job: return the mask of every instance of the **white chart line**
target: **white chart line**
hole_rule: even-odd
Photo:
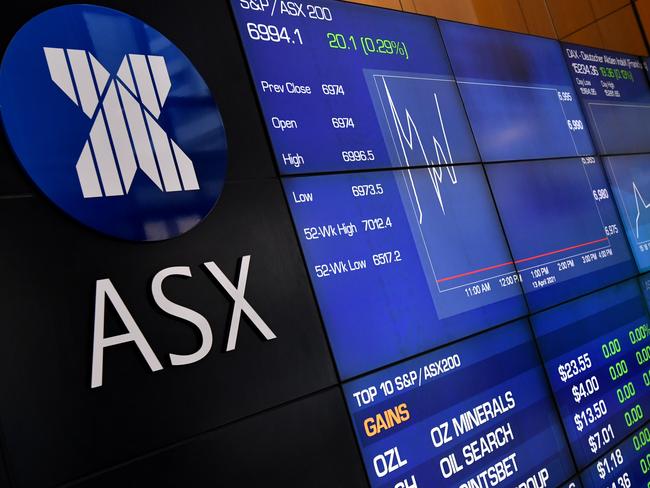
[[[443,289],[440,288],[426,240],[421,227],[424,215],[415,183],[410,169],[411,165],[406,147],[412,150],[419,148],[423,155],[425,164],[434,163],[428,157],[418,128],[409,111],[405,108],[406,124],[406,129],[400,117],[389,88],[386,79],[406,79],[442,81],[451,82],[451,80],[420,77],[387,75],[373,75],[375,84],[393,144],[401,166],[407,168],[402,174],[409,197],[412,209],[418,220],[420,234],[431,270],[439,293],[443,293],[516,273],[521,273],[529,270],[611,247],[609,237],[607,246],[579,253],[518,270],[513,263],[514,270],[460,285]],[[442,166],[454,164],[437,95],[434,91],[434,99],[444,141],[444,148],[435,136],[432,137],[438,165]],[[448,171],[452,184],[457,184],[458,180],[452,165],[446,168],[438,167],[427,168],[441,209],[444,215],[445,211],[440,185],[443,181],[444,169]],[[456,82],[460,84],[468,84],[542,90],[558,93],[557,88],[531,87],[517,85],[471,82]],[[381,86],[377,79],[381,79],[384,94],[387,98],[390,110],[390,116],[384,103]],[[575,140],[571,132],[568,128],[577,156],[579,153]],[[557,99],[565,120],[567,120],[564,108],[558,96]],[[595,201],[595,207],[602,225],[604,229],[602,216]],[[589,188],[594,189],[588,175],[583,167]],[[393,130],[393,124],[396,130],[396,135]]]
[[[452,80],[447,80],[417,77],[379,75],[373,75],[376,87],[389,131],[401,166],[407,168],[402,174],[414,215],[418,215],[418,223],[422,224],[423,213],[420,205],[416,187],[411,172],[409,160],[405,150],[402,137],[406,137],[387,85],[386,78],[401,79],[411,79],[433,81],[443,81],[452,82]],[[434,282],[439,293],[445,291],[440,288],[426,238],[422,230],[422,226],[418,224],[418,229],[428,263],[434,278]],[[389,102],[391,106],[391,115],[398,131],[402,152],[401,156],[392,128],[391,122],[384,103],[381,89],[377,78],[381,78],[386,94],[389,98]],[[432,173],[432,169],[428,168],[429,174],[436,189],[443,213],[444,209],[439,192],[439,188],[436,184],[438,174],[441,182],[443,169],[435,167],[435,173]],[[453,159],[445,131],[444,136],[448,159],[444,158],[446,164],[453,163]],[[439,163],[441,155],[444,156],[444,151],[434,136],[433,138],[437,156]],[[436,94],[434,91],[434,99],[441,124],[444,125]],[[416,127],[419,144],[426,161],[429,162],[420,137]],[[409,123],[410,147],[413,147],[413,128]],[[453,185],[457,182],[454,168],[452,166],[450,175]],[[407,119],[412,122],[409,112]],[[409,181],[406,181],[407,173]]]
[[[400,148],[404,163],[409,167],[411,166],[407,149],[414,151],[417,145],[426,165],[435,164],[429,157],[426,150],[419,130],[408,109],[404,109],[406,129],[401,121],[399,112],[394,102],[392,94],[386,81],[386,77],[379,75],[382,80],[384,92],[387,98],[393,123],[396,130]],[[453,159],[447,137],[444,122],[436,93],[433,93],[438,117],[444,140],[445,146],[444,149],[436,137],[432,135],[433,145],[436,155],[437,165],[445,165],[451,181],[454,186],[458,182],[453,164]],[[439,203],[444,215],[445,209],[440,186],[444,176],[444,169],[437,167],[428,167],[427,169]],[[418,209],[418,223],[422,225],[424,216],[416,186],[409,169],[409,177]],[[389,129],[392,135],[392,127],[389,120],[387,120]],[[400,153],[398,150],[398,158]]]
[[[640,241],[639,238],[638,219],[640,215],[640,210],[636,195],[638,189],[634,180],[633,183],[633,193],[634,191],[637,210],[637,215],[633,224],[633,221],[622,193],[622,187],[619,183],[617,174],[612,163],[612,158],[607,157],[603,159],[609,167],[614,179],[614,182],[616,186],[616,190],[619,196],[619,199],[622,204],[626,219],[627,219],[629,228],[636,228],[635,237],[637,246],[645,243],[650,242],[650,239]]]
[[[639,220],[641,216],[641,205],[638,203],[641,203],[646,211],[650,207],[650,203],[646,203],[637,186],[635,181],[633,181],[633,189],[637,211],[635,222],[636,234],[637,242],[640,238],[639,225]]]

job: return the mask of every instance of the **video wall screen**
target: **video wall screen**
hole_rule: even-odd
[[[527,321],[518,321],[505,326],[345,384],[344,392],[372,486],[394,486],[401,482],[424,487],[455,486],[479,486],[499,480],[509,487],[536,481],[555,487],[572,476],[574,469],[569,451],[537,353]]]
[[[334,1],[317,2],[292,15],[286,2],[244,2],[233,0],[233,7],[266,123],[281,174],[342,171],[401,166],[440,165],[479,161],[479,157],[435,19]]]
[[[643,272],[650,270],[650,193],[650,173],[647,169],[650,164],[650,154],[630,155],[604,157],[604,164],[611,182],[614,197],[618,206],[624,228],[639,270]]]
[[[570,70],[598,151],[602,155],[622,154],[650,152],[650,91],[642,60],[635,56],[570,44],[562,44],[563,51]]]
[[[515,266],[510,255],[483,169],[479,164],[402,170],[286,178],[284,186],[332,347],[342,376],[347,378],[524,315],[527,311]]]
[[[578,158],[507,163],[493,163],[486,166],[488,177],[531,311],[540,310],[631,276],[636,272],[604,171],[597,157]]]
[[[650,411],[650,389],[647,385],[650,363],[650,346],[647,341],[649,318],[643,297],[635,281],[628,281],[532,316],[533,328],[552,388],[578,465],[584,467],[615,445],[617,439],[623,439],[644,423],[644,412]]]
[[[650,279],[638,274],[650,269],[650,219],[650,124],[644,105],[650,106],[650,90],[641,58],[560,43],[549,39],[337,1],[317,1],[292,11],[287,2],[231,0],[286,198],[324,324],[370,485],[385,487],[621,487],[650,487],[650,331],[649,327]]]
[[[594,154],[594,148],[559,44],[554,40],[446,21],[439,21],[441,31],[482,158],[483,162],[581,156]]]

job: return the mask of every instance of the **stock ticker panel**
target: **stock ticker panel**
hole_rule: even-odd
[[[650,346],[647,311],[637,281],[631,280],[532,316],[531,320],[550,382],[578,467],[583,468],[614,446],[645,422],[645,413],[650,411],[650,389],[647,376],[650,369]]]
[[[529,306],[532,311],[538,311],[632,276],[636,271],[607,182],[599,158],[585,157],[580,158],[488,164],[486,169],[497,206]]]
[[[424,351],[527,313],[516,270],[508,249],[481,164],[286,178],[283,182],[336,361],[342,377],[347,378]]]
[[[582,473],[582,480],[584,488],[598,488],[602,487],[621,488],[647,488],[650,484],[649,478],[650,468],[650,431],[649,427],[642,427],[616,447],[602,456]]]
[[[439,25],[483,162],[497,161],[568,157],[594,154],[594,149],[558,42],[554,40],[440,20]]]
[[[640,271],[644,272],[650,270],[650,154],[642,155],[628,155],[604,157],[603,161],[608,174],[612,189],[630,245]]]
[[[378,487],[409,486],[428,487],[455,486],[464,488],[497,486],[536,487],[559,486],[574,475],[575,470],[528,323],[520,320],[345,384],[344,391],[371,484]]]
[[[361,169],[477,162],[479,157],[435,19],[330,0],[307,4],[298,13],[288,6],[291,2],[254,2],[231,1],[281,174],[356,170]]]
[[[650,90],[642,62],[638,57],[630,55],[569,44],[563,44],[564,54],[582,104],[595,143],[601,155],[650,152]]]

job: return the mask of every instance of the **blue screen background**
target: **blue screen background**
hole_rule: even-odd
[[[648,338],[632,344],[628,333],[636,328],[648,326],[649,318],[637,281],[631,280],[626,282],[533,316],[531,320],[540,349],[573,451],[580,468],[584,467],[615,444],[614,440],[593,451],[588,442],[589,436],[609,425],[617,439],[621,439],[639,425],[627,426],[624,415],[633,405],[640,405],[644,411],[650,410],[650,390],[645,386],[642,375],[649,368],[638,362],[634,354],[649,344]],[[600,400],[605,400],[607,407],[607,416],[601,418],[581,430],[577,429],[573,416],[583,408]],[[562,382],[557,367],[585,353],[590,357],[593,366]],[[591,377],[596,377],[600,388],[595,393],[574,399],[572,388]],[[617,397],[617,388],[629,382],[633,383],[636,394],[631,398],[621,403]],[[624,359],[629,372],[614,380],[610,377],[609,367]],[[602,347],[615,339],[620,345],[620,351],[606,358]]]
[[[555,413],[527,321],[519,321],[441,349],[344,385],[344,392],[372,486],[394,486],[395,482],[414,474],[423,487],[457,486],[475,476],[486,467],[484,463],[469,464],[450,478],[443,477],[439,465],[440,458],[453,454],[461,465],[463,460],[462,447],[499,425],[511,425],[515,438],[497,454],[492,454],[492,463],[516,450],[519,470],[516,476],[509,479],[512,487],[546,465],[550,475],[549,484],[554,487],[571,476],[573,468],[558,417]],[[479,427],[458,436],[454,434],[452,419],[482,403],[506,394],[511,391],[515,402],[514,408]],[[410,422],[369,438],[364,431],[363,420],[401,403],[407,404],[411,417]],[[400,446],[400,456],[408,461],[408,469],[380,479],[374,473],[373,458],[396,445]],[[460,366],[433,378],[426,379],[423,372],[428,365],[456,355]],[[413,383],[390,395],[384,395],[378,385],[405,376],[415,372]],[[448,423],[450,440],[440,447],[434,447],[429,429]],[[364,405],[355,398],[355,393],[376,386],[378,395],[371,404]]]
[[[650,90],[641,60],[636,56],[563,43],[562,47],[578,93],[598,151],[601,155],[650,152]],[[631,74],[632,79],[624,78],[621,70],[625,70]],[[598,68],[594,71],[590,69],[586,75],[583,71],[585,66]],[[593,56],[601,57],[604,61],[594,61]]]
[[[622,222],[638,267],[639,271],[644,272],[650,270],[650,173],[648,169],[650,162],[650,155],[629,155],[625,156],[611,156],[602,159],[612,185],[613,195],[616,201],[621,217]]]
[[[291,178],[283,181],[340,373],[344,377],[350,377],[522,315],[527,312],[518,282],[512,280],[509,286],[501,286],[499,280],[515,273],[481,165],[465,165],[454,167]],[[367,267],[319,277],[318,266],[328,263],[349,263],[363,260]],[[329,237],[328,225],[337,226],[342,223],[356,225],[357,232],[352,236],[341,234]],[[377,266],[373,263],[372,254],[387,252],[399,252],[399,261]],[[391,226],[380,230],[366,231],[362,220],[390,218]],[[354,197],[352,187],[381,185],[381,195]],[[298,203],[302,195],[310,195],[313,201]],[[439,175],[441,180],[437,190],[433,183]],[[314,238],[310,229],[316,229],[321,232]],[[361,347],[365,354],[357,354]]]
[[[594,150],[587,130],[570,130],[566,121],[575,120],[584,121],[558,42],[553,40],[445,21],[438,22],[483,161],[496,161],[564,157],[594,154]],[[565,92],[571,95],[572,101],[561,101],[557,92]]]
[[[621,470],[601,478],[595,464],[619,446],[636,462],[625,443],[643,422],[626,425],[624,416],[634,401],[645,408],[650,397],[635,355],[643,344],[623,344],[630,329],[646,330],[647,307],[633,278],[637,272],[627,238],[632,242],[621,192],[608,165],[611,160],[627,186],[632,177],[644,182],[646,155],[599,160],[603,140],[592,143],[592,121],[587,120],[580,94],[586,83],[578,83],[563,46],[555,40],[331,1],[318,2],[332,11],[332,21],[327,23],[242,9],[232,3],[294,222],[341,380],[352,421],[371,486],[462,486],[514,451],[522,469],[503,486],[540,486],[544,468],[551,474],[546,486],[612,486]],[[432,443],[431,429],[499,396],[511,390],[517,399],[516,409],[438,447]],[[621,117],[608,108],[598,113],[606,144],[650,152],[644,116]],[[516,440],[473,464],[463,465],[464,450],[498,425],[513,425]],[[405,41],[411,57],[366,56],[349,45],[359,35]],[[257,42],[246,33],[248,23],[270,22],[301,32],[304,44]],[[621,382],[634,381],[638,392],[632,401],[618,403],[619,384],[607,379],[610,365],[624,357],[632,370]],[[411,418],[370,437],[365,430],[366,423],[405,403]],[[561,382],[556,368],[587,352],[593,361],[590,371]],[[620,87],[620,103],[650,101],[646,80],[640,81],[635,67],[633,84]],[[312,87],[310,97],[263,90],[262,81],[292,81]],[[374,462],[394,448],[407,463],[398,470],[379,477]],[[578,431],[574,418],[602,399],[608,406],[608,414]],[[594,374],[603,386],[594,394],[576,401],[572,390]],[[424,372],[456,356],[462,361],[458,368],[426,378]],[[342,161],[342,150],[370,149],[373,160]],[[600,346],[617,338],[624,347],[621,353],[605,359]],[[615,438],[592,451],[590,440],[609,426]],[[283,131],[273,127],[272,116],[298,120],[298,128]],[[332,116],[352,116],[355,128],[334,131]],[[322,83],[341,83],[346,95],[325,96],[320,88]],[[463,467],[444,477],[440,463],[454,457]],[[347,46],[332,50],[327,33],[340,33]],[[635,464],[625,462],[635,483],[643,478]],[[360,403],[358,395],[376,388],[374,400]],[[300,154],[304,162],[287,164],[285,154]],[[644,255],[633,249],[640,270]],[[626,127],[629,117],[638,124]]]
[[[528,303],[532,311],[545,308],[632,276],[636,270],[622,231],[608,236],[605,227],[612,225],[622,229],[616,208],[611,198],[595,201],[594,192],[608,187],[599,159],[572,159],[490,164],[486,169],[508,241],[521,276]]]
[[[279,43],[254,41],[247,34],[242,37],[258,95],[267,124],[280,172],[284,174],[341,171],[408,165],[398,155],[392,142],[384,137],[380,124],[385,124],[388,107],[381,108],[376,103],[381,96],[386,97],[383,82],[375,83],[372,76],[390,75],[390,85],[400,120],[407,132],[407,110],[417,127],[421,127],[426,156],[420,152],[411,164],[436,164],[438,160],[432,141],[433,136],[443,141],[440,125],[429,127],[430,115],[438,111],[433,97],[436,92],[455,162],[478,162],[479,158],[435,19],[332,1],[320,1],[334,13],[332,22],[316,22],[304,17],[283,16],[282,23],[292,33],[299,28],[303,42]],[[359,46],[359,40],[351,41],[349,35],[371,36],[403,41],[409,56],[383,55],[366,56]],[[239,0],[233,0],[236,18],[242,30],[246,31],[248,23],[267,22],[277,24],[268,11],[238,9]],[[291,82],[312,88],[310,95],[271,92],[262,88],[263,81],[279,84]],[[347,161],[342,159],[342,151],[372,150],[375,160]],[[297,121],[297,128],[286,130],[273,128],[272,117]],[[337,129],[332,126],[332,117],[352,117],[355,128]],[[345,95],[325,95],[322,89],[323,84],[334,84],[343,86]],[[304,159],[304,164],[294,165],[286,164],[283,155],[298,154]],[[328,33],[341,35],[339,40],[344,49],[332,49]],[[422,77],[428,81],[418,83]],[[414,84],[419,86],[411,92]]]

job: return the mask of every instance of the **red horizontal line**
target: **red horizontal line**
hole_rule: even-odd
[[[459,274],[443,278],[437,280],[437,283],[440,283],[475,274],[510,265],[515,264],[511,261],[508,262],[491,266]]]
[[[552,251],[521,259],[515,261],[511,261],[487,267],[463,273],[443,278],[437,280],[437,283],[440,283],[483,272],[499,268],[510,265],[517,264],[533,260],[555,254],[575,249],[602,242],[607,241],[607,237],[583,243]]]

